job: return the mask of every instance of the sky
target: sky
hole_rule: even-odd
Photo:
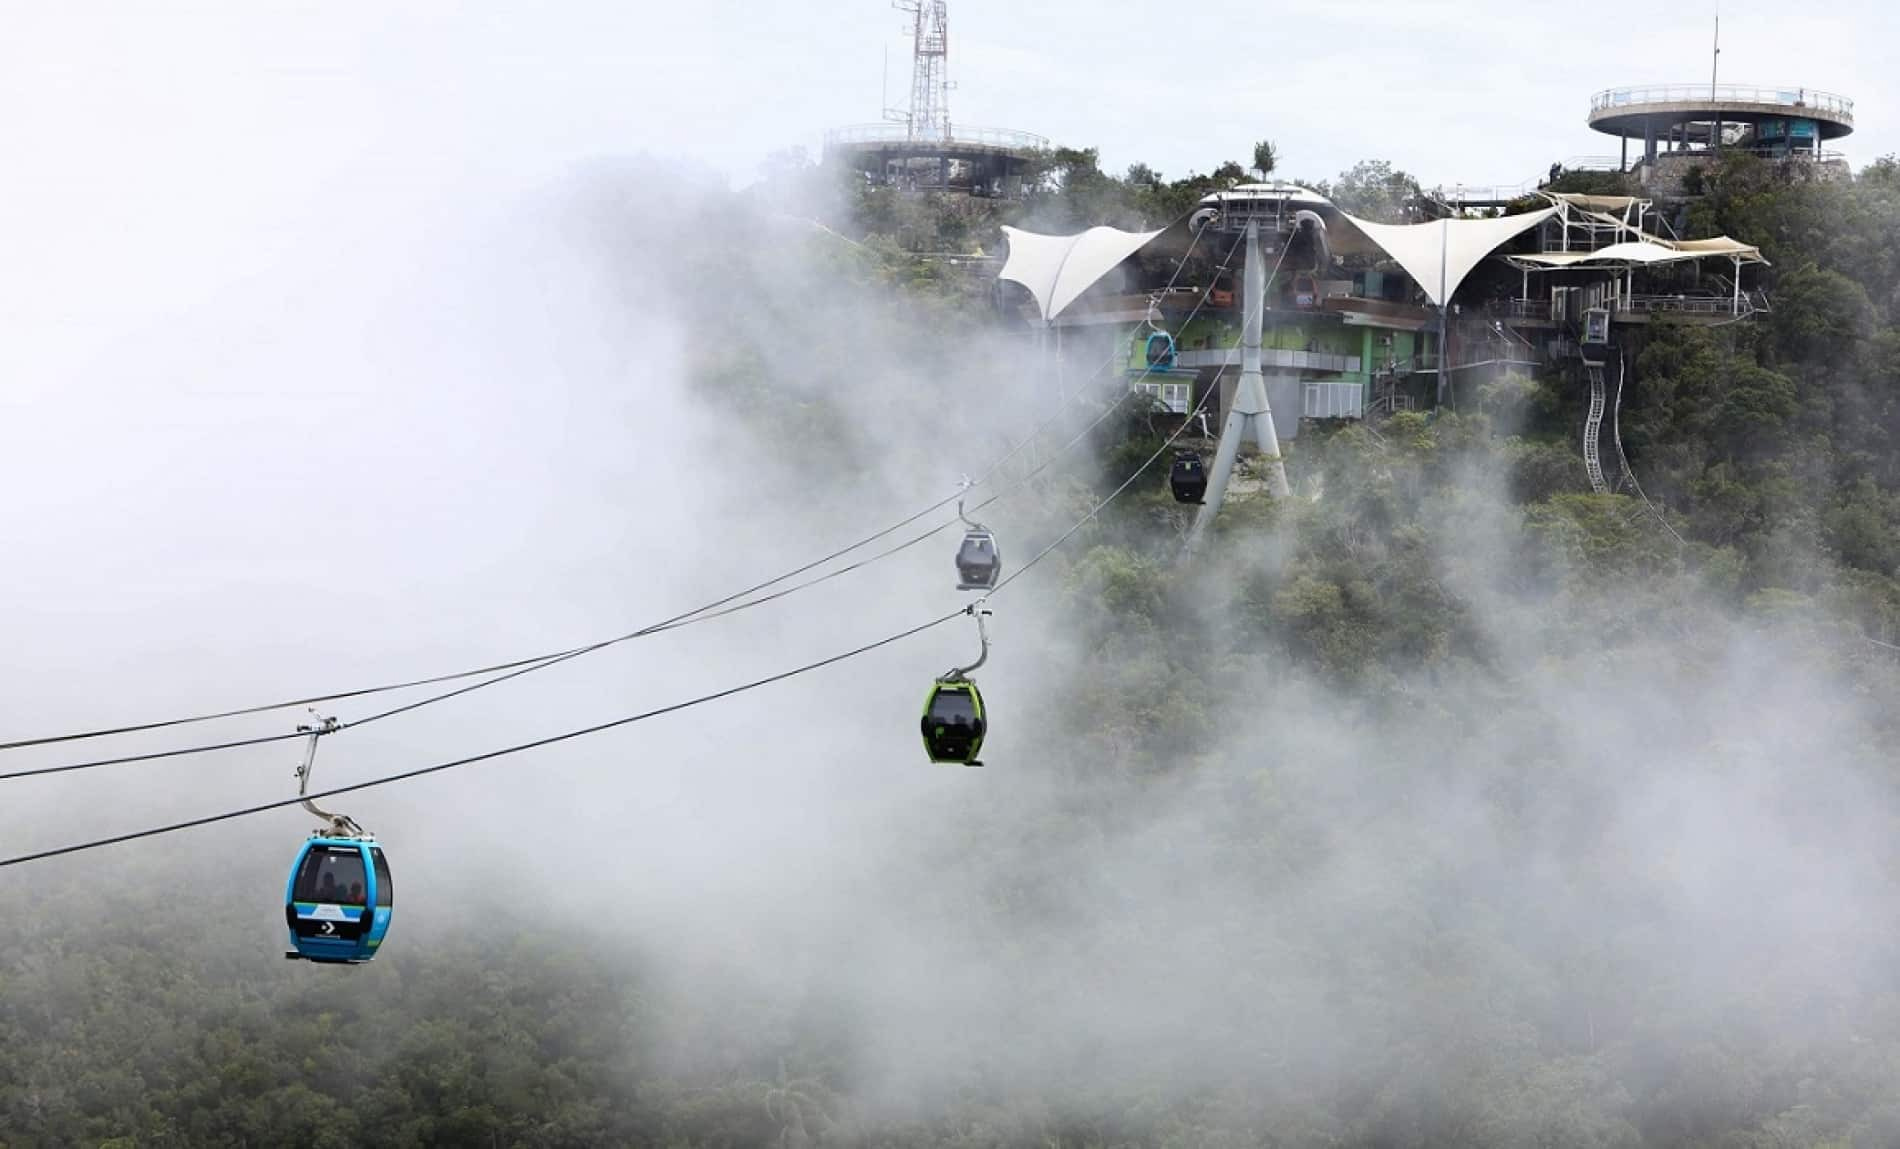
[[[319,188],[344,165],[371,165],[392,185],[443,157],[460,165],[516,167],[582,154],[647,154],[704,165],[742,185],[772,151],[801,146],[816,155],[826,127],[877,119],[882,104],[901,102],[909,63],[905,16],[875,0],[814,0],[794,5],[569,2],[532,5],[427,2],[402,5],[189,3],[151,8],[81,2],[1,5],[11,31],[0,51],[0,125],[13,155],[50,153],[91,166],[113,159],[150,181],[170,161],[231,163],[234,195],[266,173]],[[1649,5],[1636,20],[1564,6],[1477,0],[1297,0],[1209,9],[1128,2],[952,0],[950,18],[953,122],[1027,130],[1065,144],[1098,147],[1110,171],[1141,160],[1172,176],[1247,156],[1255,139],[1276,140],[1286,174],[1326,179],[1361,158],[1386,158],[1430,184],[1516,184],[1569,157],[1613,154],[1616,142],[1584,126],[1591,93],[1613,86],[1708,81],[1714,3]],[[1900,85],[1878,48],[1900,37],[1900,8],[1875,0],[1804,7],[1794,28],[1787,5],[1729,0],[1722,13],[1722,80],[1826,89],[1857,100],[1857,130],[1841,147],[1857,165],[1900,148]],[[435,154],[395,146],[417,122],[430,125]],[[184,136],[209,150],[175,151]]]

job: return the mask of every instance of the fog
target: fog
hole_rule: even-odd
[[[1123,654],[1080,635],[1067,551],[997,596],[984,770],[926,766],[915,718],[930,677],[976,654],[964,620],[800,678],[600,735],[339,800],[390,849],[401,899],[391,950],[523,920],[638,964],[679,1009],[658,1047],[683,1074],[713,1058],[714,1030],[750,1016],[758,1043],[802,1009],[842,1036],[850,1094],[870,1117],[927,1118],[976,1086],[1082,1113],[1103,1093],[1253,1093],[1273,1104],[1386,1084],[1422,1124],[1442,1091],[1475,1079],[1529,1092],[1612,1087],[1520,1079],[1535,1059],[1636,1047],[1657,1079],[1715,1080],[1693,1062],[1710,1035],[1841,1047],[1893,992],[1896,912],[1891,670],[1849,677],[1824,644],[1684,599],[1659,623],[1639,588],[1541,582],[1520,572],[1501,482],[1475,473],[1462,500],[1439,509],[1429,561],[1495,652],[1495,664],[1345,689],[1232,640],[1245,577],[1288,561],[1291,536],[1243,537],[1207,560],[1197,634],[1224,671],[1206,712],[1214,748],[1158,774],[1062,734],[1074,691]],[[734,196],[690,156],[629,156],[598,107],[562,128],[539,102],[490,131],[441,102],[408,107],[377,90],[200,77],[139,99],[130,80],[75,79],[57,122],[9,114],[6,139],[27,161],[0,226],[0,536],[1,738],[27,737],[439,673],[624,633],[798,565],[944,497],[1053,415],[1035,459],[1100,410],[1084,402],[1059,415],[1049,371],[1020,340],[988,335],[951,355],[878,287],[851,283],[804,209]],[[340,785],[651,709],[846,651],[955,609],[950,532],[776,603],[648,638],[323,741],[317,782]],[[291,795],[299,744],[289,743],[0,786],[7,855]],[[281,871],[311,820],[289,810],[7,871],[3,883],[137,884],[209,865],[255,933],[178,943],[276,961]],[[1092,462],[1080,451],[988,512],[1013,569],[1075,518]],[[291,712],[5,756],[9,769],[288,730]],[[757,388],[787,420],[742,414],[706,381]],[[740,344],[772,351],[745,371],[705,369]],[[375,698],[325,707],[347,722],[382,708]],[[946,509],[887,543],[949,521]]]

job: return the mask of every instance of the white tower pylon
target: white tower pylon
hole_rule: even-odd
[[[1259,243],[1258,222],[1249,222],[1246,231],[1246,258],[1243,282],[1242,368],[1232,408],[1226,416],[1205,499],[1189,532],[1188,550],[1197,548],[1223,501],[1240,446],[1250,433],[1268,465],[1269,490],[1276,499],[1290,495],[1262,370],[1262,340],[1265,304],[1265,274]]]

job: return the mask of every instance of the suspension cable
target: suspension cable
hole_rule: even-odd
[[[750,691],[838,663],[903,640],[964,616],[961,609],[858,647],[752,681],[624,717],[495,750],[312,793],[40,851],[0,859],[0,868],[67,855],[226,821],[378,787],[525,752],[658,717]]]
[[[948,522],[878,554],[786,589],[745,602],[735,602],[814,569],[887,536],[960,499],[967,487],[875,533],[784,573],[704,605],[634,631],[573,648],[449,674],[180,718],[0,743],[2,751],[162,729],[318,703],[339,701],[488,675],[493,677],[376,713],[348,724],[357,726],[402,714],[529,674],[631,640],[723,616],[782,598],[908,549],[941,532]],[[284,734],[0,773],[0,781],[182,756],[286,740],[298,735]],[[1134,390],[1130,391],[1028,474],[978,506],[985,506],[1032,478],[1114,412]],[[1064,413],[1060,410],[1034,428],[968,486],[973,488],[991,479],[1004,465]],[[1172,289],[1206,228],[1198,228],[1163,291]],[[1211,294],[1212,280],[1187,318],[1190,323]],[[1091,378],[1114,361],[1112,354]],[[1135,383],[1154,371],[1151,363]]]
[[[286,808],[310,800],[333,797],[500,758],[616,728],[738,694],[838,663],[908,638],[961,617],[972,610],[966,607],[862,646],[753,681],[641,713],[488,752],[297,797],[247,807],[41,851],[0,859],[0,868],[91,850]],[[1170,448],[1205,405],[1212,391],[1205,393],[1190,414],[1134,472],[1027,563],[999,582],[990,595],[1020,578],[1077,533],[1126,490]],[[261,742],[308,736],[304,732],[256,740]]]
[[[1167,452],[1193,422],[1195,416],[1204,409],[1213,390],[1206,391],[1176,429],[1165,438],[1161,445],[1112,491],[1096,503],[1079,519],[1026,563],[998,582],[988,594],[994,595],[1034,567],[1091,521],[1107,506],[1123,493],[1152,465]],[[1277,275],[1291,245],[1283,245],[1279,258],[1264,283],[1270,284]],[[1252,316],[1243,313],[1243,328]],[[1265,289],[1263,285],[1261,307],[1265,306]]]

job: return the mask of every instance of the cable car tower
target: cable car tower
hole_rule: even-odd
[[[1266,286],[1257,219],[1248,219],[1245,226],[1246,259],[1243,280],[1243,319],[1241,372],[1232,409],[1227,413],[1202,504],[1189,531],[1188,550],[1196,549],[1221,506],[1242,441],[1250,438],[1267,461],[1269,490],[1275,498],[1287,498],[1289,489],[1262,369],[1262,347]]]

